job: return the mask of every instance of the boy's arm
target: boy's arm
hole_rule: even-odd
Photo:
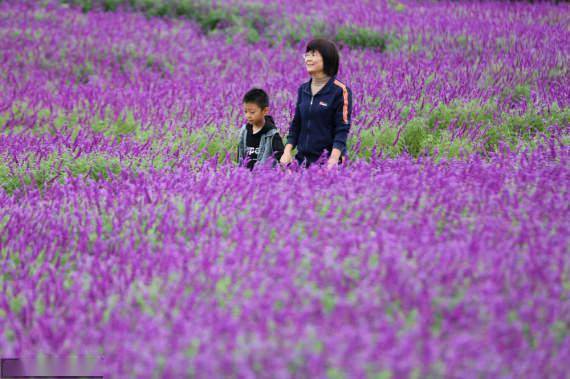
[[[284,147],[282,139],[279,133],[278,133],[274,135],[272,142],[273,154],[276,160],[279,161],[284,151]]]
[[[236,155],[236,160],[239,165],[243,164],[242,163],[243,157],[242,155],[242,160],[240,160],[240,153],[244,154],[243,153],[242,148],[242,144],[244,136],[243,133],[244,133],[243,128],[241,128],[239,133]]]

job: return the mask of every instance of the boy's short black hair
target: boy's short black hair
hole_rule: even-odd
[[[243,103],[253,103],[260,107],[262,110],[269,106],[269,98],[267,94],[264,90],[257,88],[253,88],[246,93],[243,98]]]
[[[325,74],[331,77],[336,76],[338,72],[339,68],[339,54],[338,50],[336,46],[332,41],[325,39],[312,39],[308,44],[306,48],[306,52],[317,51],[322,55],[323,61],[324,70]]]

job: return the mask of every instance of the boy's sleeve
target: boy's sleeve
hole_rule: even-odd
[[[284,151],[284,145],[281,137],[279,133],[278,133],[274,135],[272,142],[273,154],[276,160],[279,161]]]
[[[291,144],[294,148],[297,146],[300,127],[300,105],[299,107],[300,102],[301,86],[298,91],[297,99],[296,104],[294,116],[290,126],[289,131],[287,138],[287,144]]]
[[[240,151],[243,155],[242,146],[242,144],[244,136],[243,133],[244,133],[243,126],[242,128],[238,134],[238,142],[236,152],[236,159],[237,163],[241,165],[243,160],[243,156],[241,157],[242,159],[240,160]]]
[[[352,107],[352,91],[347,87],[342,85],[342,92],[338,92],[340,93],[335,112],[334,123],[334,133],[333,148],[339,149],[343,153],[346,149],[346,143],[351,123]]]

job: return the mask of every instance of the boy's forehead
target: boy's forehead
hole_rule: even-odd
[[[244,102],[244,108],[252,110],[262,110],[260,106],[253,102]]]

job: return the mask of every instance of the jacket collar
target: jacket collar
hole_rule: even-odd
[[[318,95],[322,95],[328,93],[331,89],[336,79],[336,76],[332,76],[329,80],[325,85],[317,94]],[[311,88],[312,78],[310,80],[303,85],[303,92],[304,92],[312,96]]]
[[[264,126],[259,133],[264,134],[271,130],[272,129],[276,128],[275,123],[272,117],[273,116],[267,115],[269,116],[265,116],[265,124]],[[247,123],[245,127],[249,129],[249,131],[252,131],[253,127],[250,123]]]

